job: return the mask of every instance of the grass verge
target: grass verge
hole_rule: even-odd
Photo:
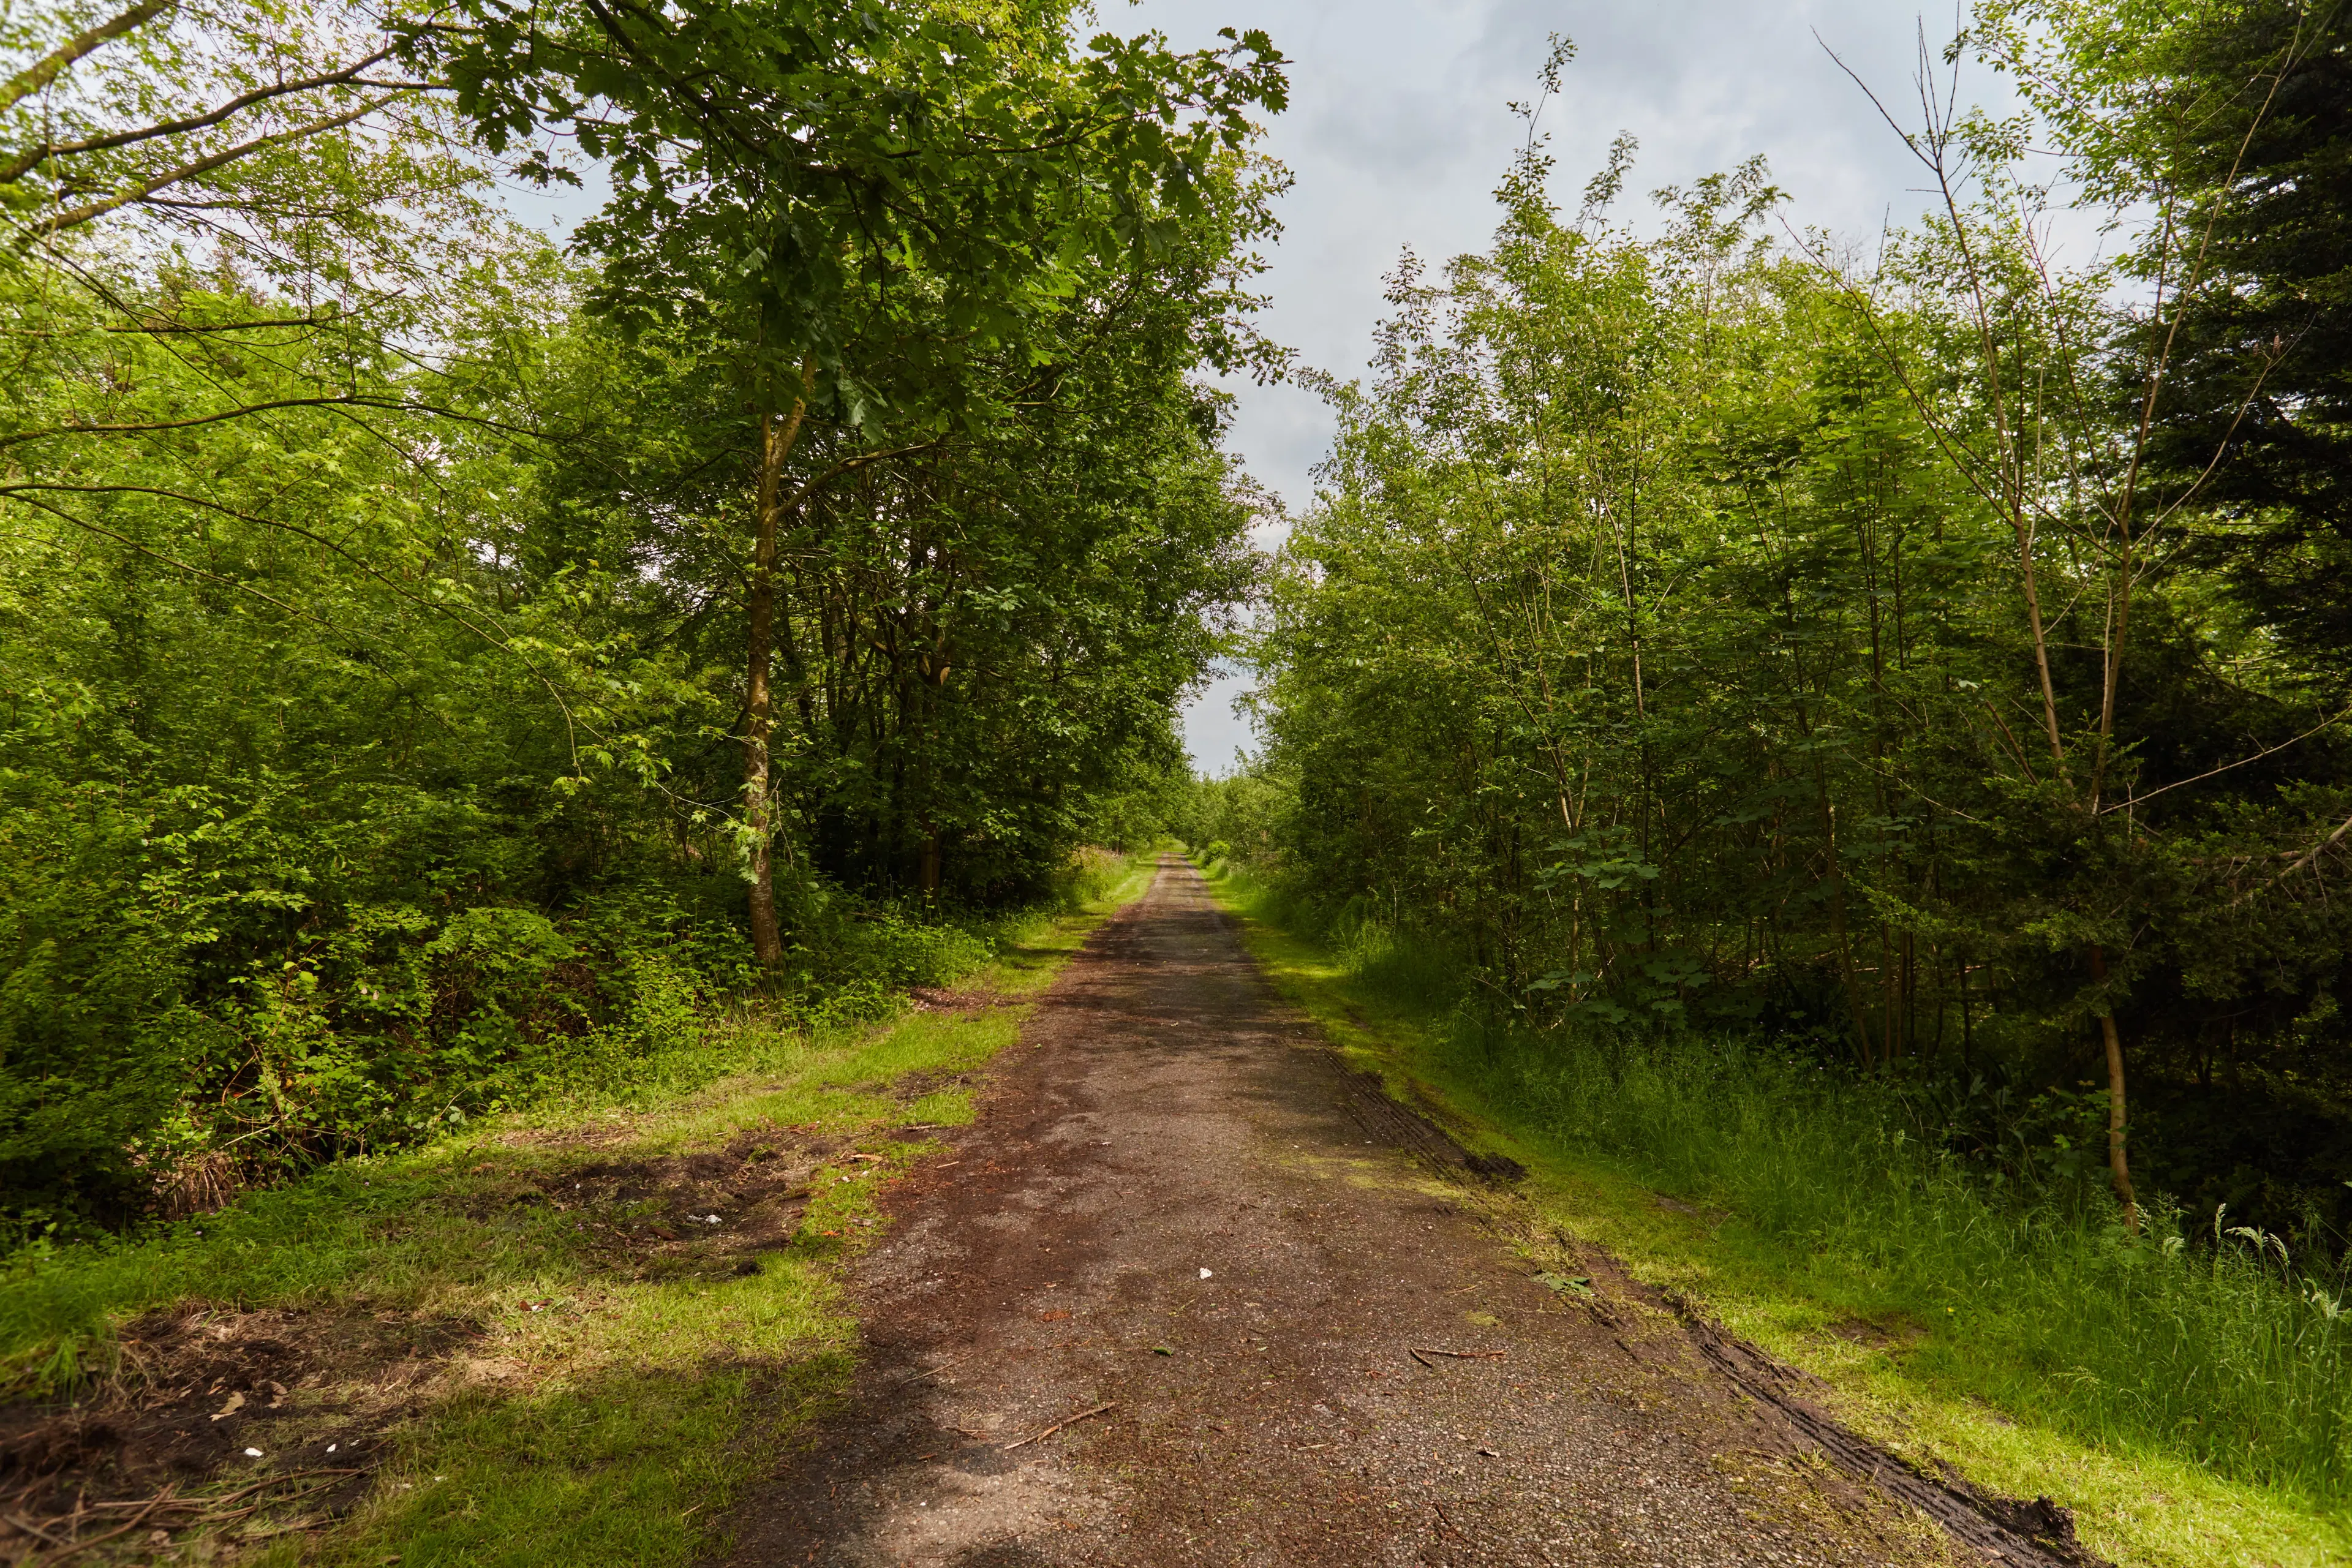
[[[971,1119],[970,1074],[1015,1038],[1027,1008],[1096,923],[1150,883],[1145,856],[1100,879],[1082,910],[1034,920],[964,984],[995,1005],[910,1012],[883,1025],[785,1032],[747,1012],[709,1033],[698,1071],[632,1087],[619,1102],[491,1119],[415,1152],[342,1163],[215,1214],[136,1239],[19,1254],[0,1275],[0,1374],[78,1393],[79,1400],[0,1409],[0,1501],[16,1513],[47,1500],[53,1528],[70,1476],[114,1503],[156,1502],[118,1544],[130,1548],[163,1526],[175,1552],[277,1564],[660,1564],[700,1558],[764,1447],[824,1408],[851,1373],[855,1327],[840,1299],[842,1267],[878,1234],[876,1195],[936,1143],[925,1133]],[[125,1506],[71,1525],[80,1540],[137,1512]],[[210,1478],[179,1497],[163,1481],[176,1468]]]
[[[2147,1404],[2160,1398],[2253,1426],[2243,1440],[2294,1452],[2303,1432],[2260,1430],[2263,1409],[2294,1411],[2333,1396],[2323,1373],[2292,1367],[2293,1343],[2221,1347],[2316,1388],[2282,1391],[2234,1367],[2221,1394],[2110,1374],[2107,1387],[2084,1387],[2082,1359],[2066,1353],[2111,1306],[2095,1274],[2108,1239],[2092,1225],[2075,1238],[1963,1236],[1935,1227],[1965,1205],[1918,1202],[1906,1213],[1868,1169],[1886,1150],[1839,1121],[1835,1106],[1781,1099],[1777,1126],[1769,1086],[1758,1086],[1727,1131],[1720,1103],[1698,1109],[1689,1098],[1716,1091],[1702,1074],[1661,1069],[1597,1086],[1559,1062],[1544,1072],[1505,1071],[1472,1045],[1435,976],[1400,975],[1375,945],[1343,951],[1283,927],[1275,902],[1244,876],[1213,865],[1211,884],[1271,980],[1360,1066],[1428,1094],[1477,1127],[1484,1142],[1530,1167],[1524,1195],[1546,1225],[1609,1250],[1639,1279],[1701,1298],[1737,1332],[1829,1383],[1842,1419],[1899,1453],[1944,1458],[1986,1487],[2017,1496],[2049,1495],[2075,1510],[2085,1544],[2124,1564],[2164,1568],[2295,1568],[2352,1562],[2352,1520],[2309,1488],[2248,1480],[2196,1461],[2194,1432],[2147,1436]],[[2219,1317],[2236,1311],[2246,1336],[2278,1335],[2280,1288],[2247,1275],[2198,1303],[2203,1321],[2176,1325],[2179,1343],[2210,1343]],[[1786,1190],[1783,1158],[1813,1160],[1843,1187],[1830,1198]],[[1776,1150],[1744,1172],[1693,1145],[1744,1138]],[[2182,1304],[2152,1291],[2145,1308],[2158,1313]],[[2137,1322],[2134,1333],[2161,1336],[2176,1324]]]

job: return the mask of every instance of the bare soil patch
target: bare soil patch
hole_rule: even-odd
[[[240,1310],[191,1300],[142,1316],[120,1329],[115,1369],[70,1403],[0,1405],[0,1551],[36,1563],[77,1542],[103,1555],[159,1545],[185,1531],[278,1516],[278,1523],[331,1519],[355,1505],[401,1426],[467,1387],[524,1388],[529,1373],[500,1353],[496,1333],[478,1318],[374,1309],[361,1301],[323,1308]],[[607,1139],[591,1136],[573,1147],[589,1158],[516,1172],[488,1161],[463,1173],[439,1208],[475,1222],[532,1208],[569,1216],[580,1281],[709,1277],[757,1271],[759,1256],[788,1247],[798,1234],[815,1173],[841,1147],[807,1128],[747,1131],[719,1149],[642,1158],[595,1157]],[[570,1153],[561,1140],[533,1138],[534,1153]],[[552,1304],[520,1299],[503,1305],[528,1311]]]

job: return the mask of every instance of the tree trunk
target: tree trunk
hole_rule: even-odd
[[[1834,821],[1834,807],[1829,799],[1824,772],[1816,759],[1816,784],[1827,850],[1832,927],[1841,973],[1853,1023],[1861,1064],[1867,1072],[1879,1065],[1869,1028],[1867,1010],[1853,961],[1848,925],[1844,884]]]
[[[2105,1053],[2108,1074],[2108,1153],[2112,1184],[2123,1207],[2127,1229],[2137,1234],[2141,1224],[2128,1167],[2126,1142],[2126,1096],[2123,1047],[2111,1007],[2103,1005],[2103,1009],[2097,1017]],[[2095,943],[2088,952],[2094,980],[2104,987],[2108,975],[2103,949]]]
[[[816,367],[813,358],[804,363],[798,391],[788,415],[768,411],[761,418],[761,448],[751,568],[747,591],[747,712],[744,784],[745,819],[751,843],[749,911],[755,958],[763,968],[773,968],[781,960],[782,949],[775,908],[771,846],[773,831],[769,743],[772,714],[770,672],[774,639],[775,574],[782,473],[803,420]]]

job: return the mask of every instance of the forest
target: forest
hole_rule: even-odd
[[[704,1562],[766,1438],[824,1418],[863,1373],[854,1276],[919,1163],[987,1131],[983,1075],[1069,965],[1173,962],[1097,926],[1184,897],[1355,1068],[1523,1183],[1515,1246],[1561,1318],[1600,1303],[1612,1247],[1662,1321],[1705,1310],[1824,1379],[1906,1467],[2059,1498],[2120,1563],[2321,1564],[2352,1532],[2352,10],[2326,0],[1981,0],[1893,83],[1825,56],[1906,160],[1921,216],[1863,236],[1818,227],[1760,156],[1649,192],[1634,137],[1573,169],[1552,148],[1588,63],[1557,33],[1518,116],[1483,249],[1392,260],[1369,364],[1314,367],[1268,331],[1266,280],[1294,174],[1268,149],[1303,64],[1254,26],[1192,48],[1072,0],[46,0],[0,7],[0,1522],[69,1552],[143,1487],[225,1486],[282,1401],[359,1401],[371,1468],[286,1470],[194,1510],[318,1475],[359,1478],[275,1562]],[[1277,496],[1235,450],[1242,400],[1274,382],[1311,390],[1332,421],[1310,500]],[[1224,777],[1195,771],[1181,714],[1235,667],[1257,747]],[[263,1378],[267,1312],[353,1350],[310,1382]],[[163,1479],[123,1433],[162,1407],[214,1447]],[[1416,1346],[1400,1374],[1484,1371],[1505,1352]],[[387,1367],[431,1363],[431,1397],[366,1406]],[[205,1323],[251,1353],[205,1390]],[[397,1495],[457,1475],[467,1510]],[[159,1530],[226,1527],[310,1491]],[[67,1453],[85,1406],[123,1425]]]
[[[11,12],[5,132],[6,393],[0,509],[0,1204],[21,1236],[170,1213],[337,1155],[392,1146],[662,1047],[707,1005],[748,988],[850,1011],[935,967],[948,916],[1049,898],[1080,846],[1148,843],[1182,765],[1171,710],[1253,581],[1250,484],[1217,447],[1224,408],[1195,373],[1267,362],[1245,318],[1273,174],[1251,161],[1247,114],[1280,103],[1277,57],[1255,36],[1213,54],[1077,47],[1067,5],[977,7],[399,8],[231,4]],[[577,192],[604,184],[566,247],[510,216],[499,185]]]
[[[2351,970],[2352,468],[2347,445],[2347,24],[2339,9],[1991,5],[1940,60],[1923,48],[1918,94],[1879,100],[1930,198],[1927,216],[1864,244],[1798,226],[1760,162],[1654,195],[1655,224],[1625,213],[1637,149],[1623,138],[1568,213],[1538,129],[1499,186],[1494,246],[1431,271],[1410,254],[1391,276],[1377,357],[1361,380],[1326,380],[1340,429],[1253,633],[1264,754],[1244,777],[1201,785],[1191,826],[1328,930],[1449,954],[1489,1049],[1540,1075],[1565,1041],[1702,1039],[1760,1046],[1760,1060],[1894,1086],[1920,1133],[2013,1184],[2103,1188],[2127,1226],[2155,1208],[2212,1236],[2230,1217],[2332,1258],[2352,1228]],[[2009,120],[1955,106],[1950,74],[1963,61],[2000,71],[2027,107]],[[2059,214],[2104,218],[2105,257],[2052,240]]]

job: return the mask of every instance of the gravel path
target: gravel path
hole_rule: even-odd
[[[1190,865],[1168,856],[1150,893],[1100,928],[991,1072],[978,1120],[892,1193],[892,1233],[860,1262],[854,1288],[866,1338],[864,1368],[845,1409],[794,1442],[733,1520],[734,1563],[750,1565],[1337,1564],[1861,1564],[1986,1562],[1904,1503],[1837,1470],[1776,1407],[1694,1350],[1682,1323],[1601,1269],[1595,1302],[1554,1295],[1497,1236],[1492,1193],[1469,1171],[1440,1172],[1425,1123],[1376,1112],[1308,1026],[1275,1001]]]

